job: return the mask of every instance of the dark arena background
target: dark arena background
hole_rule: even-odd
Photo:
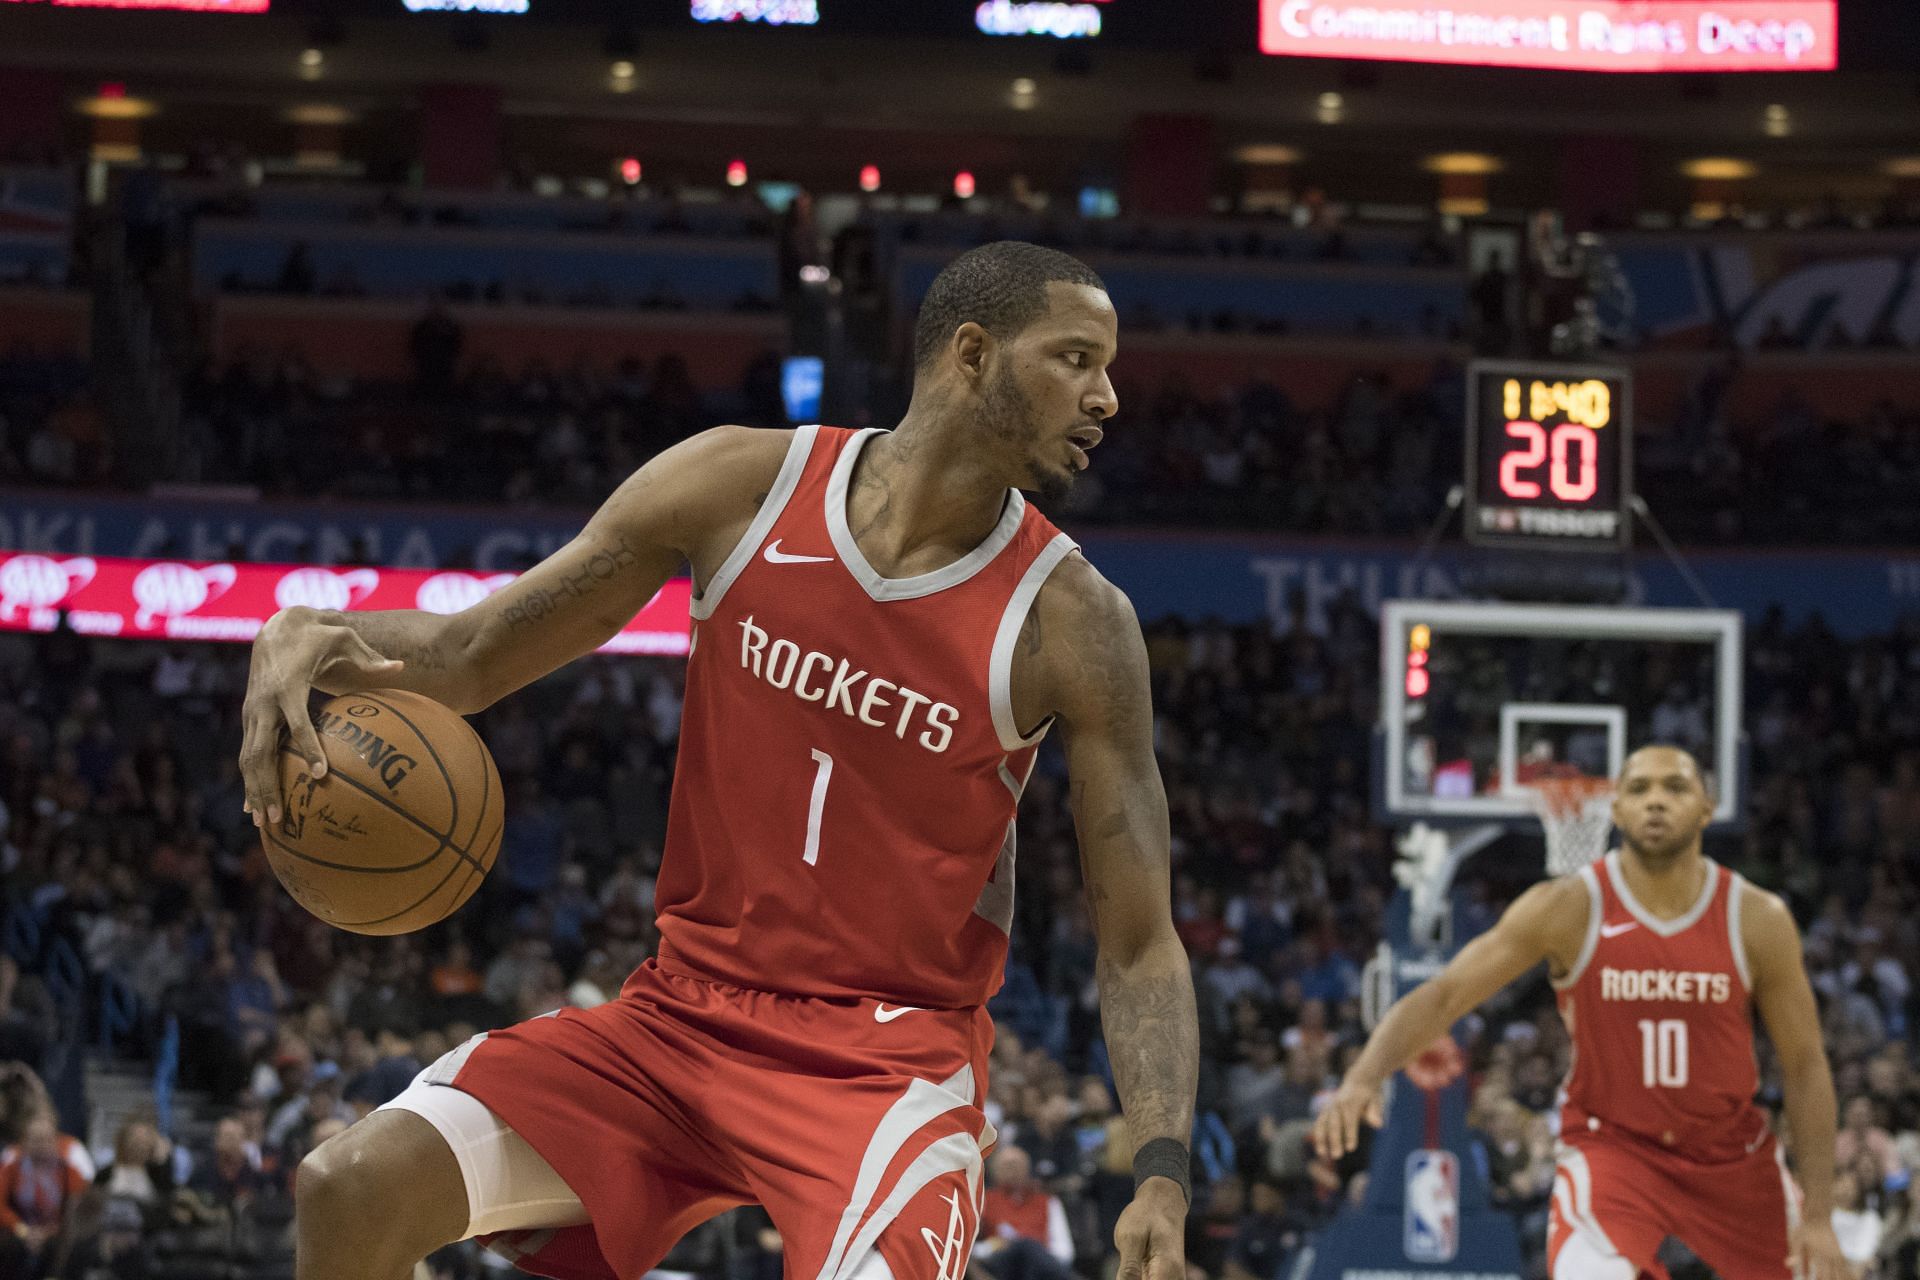
[[[0,1146],[0,1279],[291,1278],[292,1179],[303,1156],[474,1032],[609,998],[655,943],[652,910],[684,684],[689,584],[674,581],[611,645],[474,717],[508,789],[500,864],[451,920],[395,939],[351,936],[306,915],[269,873],[236,771],[250,639],[278,608],[462,610],[563,544],[622,479],[660,450],[713,424],[891,426],[905,408],[916,305],[940,266],[968,246],[1011,237],[1066,249],[1102,273],[1120,317],[1119,411],[1088,473],[1051,512],[1134,602],[1146,630],[1173,828],[1173,907],[1200,995],[1202,1050],[1188,1277],[1542,1276],[1565,1036],[1540,973],[1459,1024],[1466,1071],[1444,1087],[1399,1089],[1388,1127],[1337,1165],[1314,1157],[1305,1133],[1382,1005],[1578,848],[1582,778],[1610,776],[1623,751],[1656,739],[1693,748],[1721,797],[1707,852],[1788,900],[1803,932],[1842,1110],[1835,1225],[1860,1277],[1920,1276],[1920,1021],[1920,16],[1896,0],[1460,0],[1450,7],[1283,0],[0,0]],[[1063,1227],[1020,1256],[983,1249],[970,1269],[993,1280],[1104,1280],[1131,1178],[1093,991],[1093,950],[1057,746],[1047,747],[1020,810],[1019,888],[987,1109],[1008,1152],[989,1163],[989,1198],[1056,1197]],[[782,1246],[764,1213],[746,1207],[691,1231],[661,1275],[774,1280]],[[434,1254],[419,1277],[503,1275],[503,1260],[468,1243]],[[1779,1073],[1762,1047],[1762,1104],[1779,1108]],[[1559,795],[1552,852],[1535,809]],[[1710,1274],[1670,1245],[1675,1277]]]

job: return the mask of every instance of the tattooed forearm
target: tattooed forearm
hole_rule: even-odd
[[[616,546],[593,553],[576,569],[563,576],[556,587],[533,590],[504,611],[503,620],[508,629],[518,629],[540,621],[549,616],[566,601],[582,602],[601,587],[638,565],[638,556],[627,537],[623,535]]]
[[[323,625],[347,626],[384,658],[402,660],[409,669],[417,672],[438,673],[447,671],[446,655],[434,624],[438,616],[420,611],[398,610],[363,613],[319,612],[315,620]]]
[[[1154,1138],[1166,1137],[1189,1143],[1197,1084],[1198,1030],[1194,992],[1184,950],[1171,938],[1168,944],[1149,950],[1125,965],[1103,956],[1097,970],[1106,1042],[1130,1138],[1136,1147]]]
[[[380,657],[401,660],[405,665],[401,672],[382,681],[386,686],[417,692],[460,710],[466,702],[467,690],[455,646],[448,636],[445,616],[414,609],[364,612],[317,611],[310,618],[316,624],[350,628]],[[367,687],[365,679],[343,671],[317,671],[312,686],[326,694],[351,692]]]

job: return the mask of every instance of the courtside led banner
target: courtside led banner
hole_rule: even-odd
[[[73,631],[90,635],[172,640],[251,641],[273,612],[297,605],[334,611],[416,609],[445,615],[461,611],[512,581],[517,574],[359,567],[350,568],[222,562],[212,563],[0,551],[0,631],[51,632],[64,612]],[[599,653],[686,655],[689,651],[690,580],[673,579]]]
[[[271,0],[0,0],[0,3],[43,5],[47,7],[124,9],[129,10],[162,10],[216,13],[268,13]]]
[[[1261,0],[1261,50],[1270,55],[1323,57],[1619,72],[1817,71],[1836,67],[1837,0],[1460,0],[1431,4],[1358,4],[1343,0]]]

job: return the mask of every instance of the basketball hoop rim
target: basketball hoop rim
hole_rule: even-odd
[[[1539,778],[1527,784],[1526,789],[1531,793],[1530,802],[1535,812],[1544,819],[1569,819],[1581,815],[1597,800],[1603,798],[1611,799],[1616,787],[1611,779],[1582,776],[1566,778]]]

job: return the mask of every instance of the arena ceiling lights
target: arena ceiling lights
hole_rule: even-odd
[[[1618,72],[1815,71],[1836,68],[1837,0],[1550,0],[1455,0],[1442,4],[1353,3],[1348,0],[1260,0],[1261,51],[1274,55]]]

